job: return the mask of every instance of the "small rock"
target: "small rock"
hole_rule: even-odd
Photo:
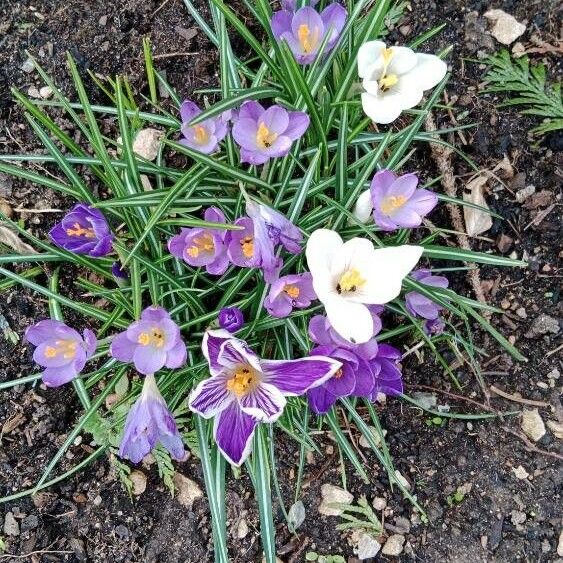
[[[129,537],[130,533],[129,529],[125,526],[121,524],[120,524],[115,527],[115,532],[118,537],[125,540]]]
[[[531,185],[528,186],[516,192],[515,196],[516,200],[520,203],[522,203],[536,192],[536,190],[535,186]]]
[[[20,532],[20,527],[14,516],[12,512],[7,512],[5,516],[4,524],[3,529],[5,534],[9,536],[19,536]]]
[[[39,525],[39,520],[38,516],[34,514],[30,514],[22,520],[21,525],[21,531],[24,532],[36,529]]]
[[[247,536],[249,532],[249,528],[246,519],[242,518],[237,525],[236,536],[239,539],[243,539]]]
[[[149,161],[156,159],[160,145],[160,141],[163,135],[162,131],[152,128],[146,128],[139,131],[133,143],[133,150],[136,154]]]
[[[79,561],[86,561],[86,552],[84,543],[81,539],[77,538],[72,538],[69,540],[69,544],[75,555]]]
[[[0,212],[7,217],[10,218],[13,216],[13,210],[6,200],[0,197]]]
[[[141,495],[146,489],[147,483],[147,479],[146,475],[142,472],[138,470],[134,470],[130,473],[129,478],[133,484],[132,492],[136,496]]]
[[[523,480],[528,478],[529,474],[526,470],[521,464],[517,467],[512,469],[514,473],[517,478]]]
[[[43,99],[47,99],[51,98],[53,94],[53,89],[49,86],[43,86],[39,91],[40,97]]]
[[[399,27],[399,32],[405,37],[409,36],[411,32],[412,29],[410,25],[406,24]]]
[[[560,375],[560,371],[556,368],[555,368],[547,374],[547,378],[552,380],[559,379]]]
[[[94,498],[93,502],[94,506],[98,506],[101,505],[102,501],[102,497],[99,495],[98,495]]]
[[[497,247],[501,253],[505,253],[509,251],[512,246],[513,242],[514,242],[512,238],[507,235],[503,233],[501,233],[497,238],[496,243]]]
[[[557,551],[558,556],[563,557],[563,528],[560,533],[558,542]]]
[[[518,526],[522,524],[526,521],[527,517],[525,513],[520,511],[515,510],[511,510],[511,521],[513,525]]]
[[[368,559],[375,557],[381,548],[381,544],[377,540],[367,533],[363,532],[359,537],[356,546],[354,550],[359,560],[363,560]]]
[[[547,420],[547,425],[557,439],[563,440],[563,423],[551,420]]]
[[[412,397],[420,404],[421,408],[428,410],[434,409],[437,405],[437,398],[436,394],[427,392],[413,392]]]
[[[525,309],[523,307],[519,307],[515,312],[517,316],[523,319],[525,319],[527,318],[527,314]]]
[[[407,479],[401,474],[399,470],[395,470],[395,478],[396,476],[398,482],[403,485],[406,489],[410,490],[411,486]]]
[[[537,442],[545,435],[546,429],[543,421],[537,409],[525,409],[522,414],[521,427],[523,431],[532,441]]]
[[[288,519],[291,526],[293,530],[297,530],[301,526],[305,519],[306,513],[304,505],[302,501],[298,501],[292,505],[288,513]]]
[[[177,472],[174,476],[173,481],[177,490],[177,494],[176,498],[181,505],[191,509],[195,501],[203,497],[203,493],[197,483],[189,479],[183,475]]]
[[[376,446],[379,448],[381,445],[381,438],[379,433],[375,427],[369,425],[369,428]],[[360,437],[359,442],[360,446],[366,448],[370,448],[371,446],[367,438],[362,434]],[[382,432],[384,437],[386,436],[387,432],[384,428]]]
[[[34,86],[30,86],[27,92],[29,97],[33,98],[38,99],[42,96],[40,96],[40,91]]]
[[[521,36],[526,30],[526,26],[518,21],[511,15],[499,9],[494,9],[485,12],[484,16],[493,23],[493,27],[490,32],[491,34],[496,40],[505,45],[509,45]]]
[[[409,533],[410,529],[410,522],[407,518],[401,517],[396,517],[395,520],[395,526],[397,529],[396,531],[402,534],[406,534]]]
[[[395,534],[388,538],[382,549],[382,554],[392,556],[397,556],[401,554],[403,550],[403,546],[405,542],[405,538],[403,535]]]
[[[321,491],[322,501],[319,507],[319,513],[328,516],[337,516],[342,514],[342,510],[338,508],[331,506],[332,503],[351,504],[354,498],[352,494],[343,489],[330,484],[322,484]]]
[[[26,73],[30,73],[35,69],[34,64],[31,58],[28,58],[23,64],[21,68],[22,71]]]
[[[108,20],[108,16],[106,15],[102,15],[99,19],[98,24],[102,27],[106,26]]]
[[[186,41],[188,42],[192,40],[198,33],[198,29],[196,28],[189,28],[187,29],[180,26],[175,26],[175,32]]]
[[[372,504],[375,509],[376,510],[380,511],[384,510],[387,505],[387,502],[385,498],[381,497],[375,497]]]
[[[560,331],[560,328],[558,320],[546,314],[540,314],[533,322],[531,326],[529,331],[524,335],[527,338],[533,338],[544,335],[549,333],[556,334]]]

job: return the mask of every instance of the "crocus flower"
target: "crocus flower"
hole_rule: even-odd
[[[187,355],[186,346],[181,338],[179,326],[170,318],[169,312],[158,306],[147,307],[142,313],[140,320],[132,323],[124,332],[120,333],[113,338],[110,349],[110,353],[115,359],[128,363],[133,363],[138,371],[145,375],[153,374],[165,366],[171,369],[180,367],[185,364]]]
[[[229,259],[227,253],[227,247],[225,243],[226,229],[202,228],[182,228],[180,233],[169,240],[168,247],[171,254],[183,260],[190,265],[196,267],[205,266],[207,273],[214,275],[222,275],[227,269],[229,265]],[[205,211],[204,218],[208,222],[225,224],[225,217],[222,211],[215,207],[210,207]]]
[[[399,295],[402,281],[418,261],[423,251],[423,247],[407,245],[375,249],[371,241],[361,238],[354,238],[344,243],[336,232],[325,229],[318,229],[312,233],[307,244],[306,255],[309,268],[313,278],[313,286],[318,298],[324,305],[329,321],[338,334],[350,342],[364,343],[371,339],[374,334],[374,322],[368,305],[387,303]]]
[[[173,416],[169,410],[164,399],[158,389],[154,375],[146,375],[142,391],[140,396],[130,410],[125,423],[124,433],[119,450],[120,457],[128,459],[137,464],[159,443],[166,448],[174,459],[181,460],[185,454],[183,443]]]
[[[329,378],[341,367],[340,362],[328,358],[315,356],[294,360],[272,360],[260,359],[245,342],[235,338],[226,331],[206,331],[202,345],[203,352],[209,364],[211,377],[201,382],[192,392],[189,399],[189,408],[205,418],[215,417],[214,436],[219,449],[232,464],[239,466],[247,457],[251,448],[251,441],[256,425],[261,422],[272,423],[280,417],[286,403],[286,396],[300,395]]]
[[[112,265],[111,270],[112,275],[118,280],[126,280],[128,279],[128,275],[126,271],[122,267],[121,263],[119,261],[115,261]]]
[[[429,336],[435,336],[443,333],[445,329],[445,323],[442,318],[438,317],[436,319],[426,320],[423,325],[423,331]]]
[[[303,236],[300,230],[282,214],[266,205],[253,202],[243,190],[246,201],[246,210],[249,216],[238,219],[234,224],[242,227],[242,231],[228,231],[225,241],[228,246],[228,254],[231,261],[236,265],[243,267],[258,267],[263,269],[266,281],[270,282],[276,279],[282,264],[281,259],[275,255],[277,245],[281,244],[287,251],[296,254],[300,253]]]
[[[231,117],[231,112],[225,112],[219,117],[207,119],[195,125],[188,124],[203,112],[193,101],[187,100],[182,103],[180,109],[180,113],[182,122],[181,131],[184,138],[180,140],[180,143],[192,149],[208,155],[216,151],[219,143],[225,138],[228,130],[228,122]]]
[[[405,299],[406,303],[406,307],[409,313],[414,316],[418,316],[428,320],[437,320],[442,307],[437,304],[429,298],[415,291],[406,294]],[[438,276],[432,275],[431,271],[426,269],[419,269],[411,273],[411,277],[415,280],[421,283],[432,287],[447,288],[449,283],[447,278],[443,276]]]
[[[264,306],[271,315],[279,318],[286,317],[292,312],[293,308],[304,308],[309,307],[311,303],[316,297],[312,284],[312,278],[310,273],[283,276],[275,281],[271,286],[269,294],[264,301]]]
[[[294,12],[296,9],[297,5],[296,0],[281,0],[281,4],[282,10],[284,10]],[[320,0],[310,0],[309,5],[313,7],[317,5],[319,1]]]
[[[362,193],[358,199],[354,212],[355,217],[363,222],[367,222],[372,213],[376,225],[383,230],[390,231],[400,228],[412,228],[420,226],[423,218],[434,209],[438,202],[437,194],[425,189],[417,189],[418,179],[416,175],[412,173],[398,176],[389,170],[381,170],[375,174],[369,190]]]
[[[376,399],[379,393],[394,396],[400,395],[403,391],[402,373],[399,364],[401,358],[401,354],[399,350],[388,344],[379,343],[377,353],[369,362],[375,377],[375,384],[370,397],[372,401]]]
[[[358,68],[359,76],[363,81],[362,105],[365,113],[376,123],[388,124],[397,119],[403,110],[409,109],[419,104],[423,96],[423,92],[436,86],[444,77],[447,71],[447,65],[440,59],[433,55],[417,53],[406,47],[398,47],[394,46],[387,48],[385,43],[380,41],[370,41],[361,46],[358,53]]]
[[[112,242],[114,237],[104,216],[98,209],[91,207],[85,203],[78,203],[73,208],[49,233],[50,237],[54,244],[68,251],[78,254],[88,255],[92,257],[99,257],[107,255],[112,251]]]
[[[218,318],[218,323],[221,328],[226,330],[231,333],[238,331],[244,324],[244,317],[242,312],[239,308],[235,307],[230,307],[226,308],[222,308],[219,313]]]
[[[275,157],[281,157],[287,155],[293,142],[300,138],[308,128],[310,121],[309,117],[306,113],[297,111],[289,111],[278,105],[274,105],[266,109],[256,101],[246,101],[241,106],[238,117],[233,127],[233,138],[241,148],[240,152],[241,162],[257,165],[262,164]]]
[[[30,327],[26,330],[25,337],[32,345],[36,346],[33,357],[36,363],[45,368],[41,375],[43,382],[50,387],[60,386],[74,379],[84,367],[86,362],[95,352],[97,341],[94,333],[90,329],[85,329],[82,337],[78,332],[61,321],[55,320],[43,320]]]
[[[319,14],[311,5],[301,8],[294,12],[286,9],[274,13],[270,23],[274,36],[278,41],[285,40],[299,64],[306,65],[314,61],[327,35],[330,34],[323,54],[327,54],[335,45],[345,24],[347,13],[346,8],[336,3],[332,3]],[[295,2],[290,4],[295,10]]]

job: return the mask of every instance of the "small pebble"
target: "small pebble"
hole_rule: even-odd
[[[381,497],[375,497],[372,504],[375,509],[375,510],[380,511],[384,510],[387,505],[387,502],[385,498]]]
[[[23,64],[21,68],[22,71],[26,73],[31,73],[34,69],[35,68],[32,59],[28,58]]]
[[[52,97],[53,93],[52,87],[48,86],[43,86],[39,91],[40,97],[44,99],[48,99]]]
[[[532,441],[537,442],[546,434],[546,429],[543,420],[540,415],[538,409],[523,409],[521,425],[522,430]]]
[[[382,554],[392,556],[399,556],[402,552],[405,541],[405,537],[403,535],[395,534],[390,536],[383,547]]]
[[[3,530],[6,535],[11,536],[19,536],[20,532],[20,527],[14,516],[12,512],[7,512],[5,516]]]
[[[342,510],[331,506],[333,503],[346,504],[351,504],[354,498],[352,494],[343,489],[327,483],[322,485],[321,490],[322,501],[318,509],[320,514],[328,516],[338,516],[342,514]]]

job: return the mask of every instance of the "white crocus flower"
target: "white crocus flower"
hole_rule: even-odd
[[[366,343],[374,334],[374,325],[372,316],[367,305],[387,303],[399,295],[402,281],[418,262],[423,251],[423,247],[407,245],[375,249],[371,241],[363,238],[353,238],[345,243],[335,231],[326,229],[319,229],[313,232],[307,243],[306,256],[316,294],[325,307],[328,319],[335,330],[344,338],[353,343]]]
[[[409,109],[419,104],[423,96],[423,92],[436,86],[444,77],[447,71],[447,66],[442,60],[435,56],[421,53],[416,53],[406,47],[391,47],[387,48],[385,43],[380,41],[370,41],[361,46],[358,53],[358,70],[365,91],[362,95],[362,104],[364,111],[375,123],[388,124],[397,119],[403,110]]]

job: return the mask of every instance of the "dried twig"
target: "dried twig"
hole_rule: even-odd
[[[505,392],[493,385],[490,385],[490,391],[499,396],[511,401],[530,406],[545,407],[549,407],[549,404],[545,402],[527,399],[522,398],[512,394]]]
[[[524,434],[518,431],[512,429],[506,426],[501,427],[508,433],[517,437],[524,442],[525,446],[527,450],[560,460],[563,460],[563,456],[555,452],[546,451],[536,447]]]

